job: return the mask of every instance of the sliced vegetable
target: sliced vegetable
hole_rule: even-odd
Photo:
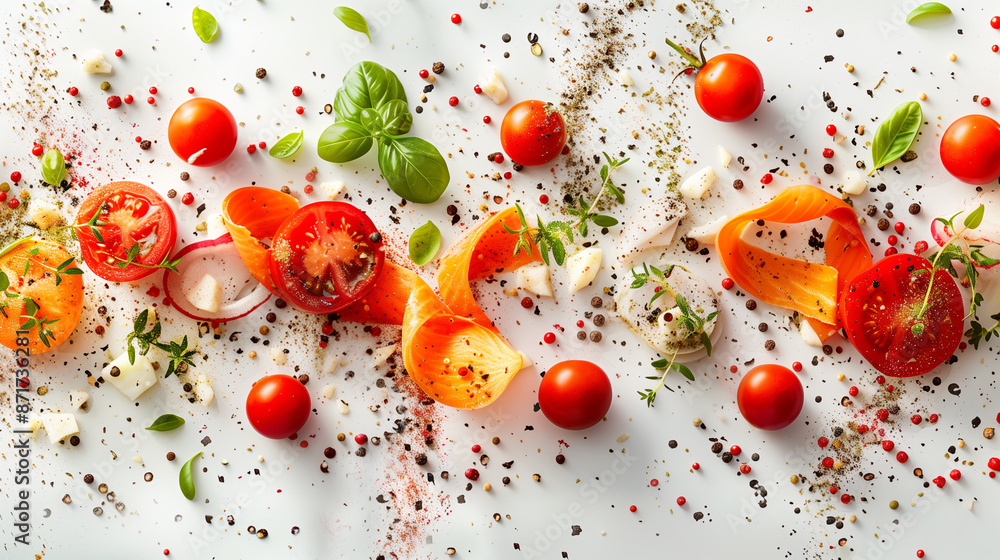
[[[149,426],[145,428],[147,430],[165,432],[174,430],[182,426],[185,422],[184,418],[171,414],[165,414],[160,416]]]
[[[303,131],[296,131],[285,136],[278,140],[269,150],[269,156],[279,159],[285,159],[294,155],[302,147],[304,135]]]
[[[621,269],[630,268],[640,255],[648,250],[666,247],[672,244],[679,222],[688,214],[688,206],[681,200],[668,195],[638,209],[624,224],[615,249],[617,263]]]
[[[930,3],[925,3],[915,8],[907,15],[906,20],[908,24],[917,19],[925,16],[936,15],[944,15],[952,13],[951,9],[945,5],[937,2],[928,2]]]
[[[262,187],[245,187],[234,190],[223,201],[223,221],[245,265],[259,282],[272,293],[280,297],[272,280],[269,266],[268,247],[279,226],[299,208],[299,202],[293,197],[275,190]]]
[[[871,150],[873,163],[869,176],[873,175],[879,169],[902,156],[909,149],[916,137],[922,124],[922,109],[920,103],[911,101],[899,105],[890,116],[881,122],[873,137]]]
[[[411,294],[419,278],[415,273],[396,264],[392,260],[386,259],[381,275],[373,288],[358,300],[337,313],[342,320],[366,323],[381,323],[397,325],[402,325],[405,308]]]
[[[736,216],[723,226],[716,239],[716,246],[726,273],[750,296],[779,307],[793,310],[829,325],[837,324],[837,298],[847,283],[871,266],[872,256],[853,209],[843,201],[813,186],[799,185],[785,189],[769,203]],[[764,250],[743,240],[740,235],[750,223],[760,220],[770,223],[789,224],[807,222],[825,216],[833,221],[825,237],[826,265],[797,260]]]
[[[180,262],[177,266],[177,272],[164,271],[163,286],[171,305],[184,315],[198,321],[223,322],[234,320],[248,315],[268,300],[271,294],[241,261],[241,255],[232,235],[228,233],[216,239],[198,242],[187,246],[177,253]],[[208,275],[221,285],[221,295],[214,311],[207,306],[191,301],[191,292]]]
[[[997,221],[997,211],[985,212],[977,228],[964,228],[959,237],[968,244],[969,248],[977,253],[977,268],[989,269],[1000,263],[1000,239],[1000,221]],[[973,210],[964,210],[956,214],[947,216],[942,216],[932,222],[931,227],[931,233],[934,240],[938,245],[943,247],[957,233],[949,226],[949,222],[961,225]],[[985,208],[981,204],[979,208]]]
[[[408,249],[411,260],[419,266],[423,266],[432,261],[439,251],[441,246],[441,232],[433,222],[429,221],[418,228],[411,234],[408,245]]]

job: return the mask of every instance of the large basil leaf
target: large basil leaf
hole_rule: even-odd
[[[903,155],[909,148],[915,139],[922,124],[922,109],[919,103],[911,101],[904,103],[896,108],[891,115],[880,124],[873,137],[871,148],[873,163],[873,168],[868,175],[873,175],[876,170],[890,163]]]
[[[440,153],[431,143],[417,137],[401,137],[399,138],[386,138],[379,142],[379,164],[381,172],[393,192],[405,199],[413,202],[427,204],[435,202],[446,189],[450,180],[450,176],[446,162]]]
[[[349,121],[334,123],[323,131],[318,141],[317,151],[319,156],[324,160],[336,163],[345,163],[356,159],[367,153],[372,148],[373,136],[360,124]]]
[[[382,105],[377,109],[382,118],[384,132],[393,135],[399,135],[406,134],[410,130],[413,120],[412,114],[408,111],[408,107],[406,102],[402,100],[394,99]]]
[[[338,121],[349,120],[357,121],[363,109],[368,108],[377,109],[392,100],[400,100],[406,103],[406,96],[404,88],[396,75],[390,70],[376,63],[369,61],[363,61],[352,67],[344,77],[343,84],[336,94],[334,105]]]

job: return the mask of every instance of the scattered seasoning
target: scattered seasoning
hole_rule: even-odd
[[[255,75],[257,79],[262,79],[266,78],[267,74],[267,73],[266,69],[261,67],[256,70]]]

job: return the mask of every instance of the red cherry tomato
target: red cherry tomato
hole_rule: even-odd
[[[98,277],[115,282],[130,282],[147,276],[157,271],[157,267],[172,251],[176,238],[176,220],[170,207],[162,197],[150,188],[139,183],[125,181],[109,183],[94,190],[81,205],[75,223],[75,232],[80,243],[83,260]]]
[[[246,402],[246,412],[250,423],[259,434],[272,439],[282,439],[291,436],[303,427],[308,418],[311,408],[310,395],[304,385],[295,378],[287,375],[270,375],[259,380],[252,386]]]
[[[942,162],[947,170],[956,178],[966,183],[980,185],[995,182],[1000,176],[1000,124],[991,118],[983,115],[968,115],[958,119],[946,130],[941,142],[940,153]]]
[[[175,111],[169,123],[168,130],[169,142],[176,155],[189,164],[204,167],[215,165],[226,159],[233,151],[236,145],[238,133],[236,120],[227,108],[217,101],[205,98],[194,98],[183,103]]]
[[[505,116],[501,128],[501,141],[503,149],[513,161],[526,166],[543,165],[554,159],[562,150],[567,140],[565,121],[552,104],[536,100],[527,100],[514,105]]]
[[[738,390],[737,399],[740,412],[751,425],[764,430],[779,430],[789,425],[798,417],[804,402],[804,392],[800,381],[796,375],[786,367],[775,364],[764,364],[752,368],[741,380]]]
[[[304,310],[316,313],[331,313],[339,310],[360,298],[373,288],[383,268],[385,257],[381,235],[369,217],[362,211],[350,204],[338,201],[322,201],[303,206],[283,222],[276,232],[270,252],[270,270],[277,289],[287,301]]]
[[[612,401],[612,385],[606,373],[598,366],[588,361],[578,360],[570,360],[556,364],[548,369],[540,385],[538,396],[540,408],[546,417],[555,425],[568,430],[580,430],[588,428],[600,422],[608,412]]]
[[[706,114],[719,121],[728,122],[740,121],[752,115],[761,103],[764,91],[763,79],[759,69],[750,59],[738,54],[726,53],[711,58],[698,70],[695,86],[695,95],[699,105]]]
[[[963,298],[955,282],[946,270],[938,269],[934,274],[930,297],[926,296],[933,266],[925,258],[909,254],[896,254],[881,260],[866,272],[860,274],[845,288],[839,307],[841,322],[848,339],[865,359],[881,373],[896,377],[909,377],[923,374],[937,367],[955,352],[962,338],[965,312]],[[926,297],[928,304],[925,310],[919,314]]]

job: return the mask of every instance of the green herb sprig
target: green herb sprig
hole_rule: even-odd
[[[155,347],[167,353],[169,361],[164,377],[168,377],[175,372],[183,373],[189,367],[195,367],[193,356],[197,355],[197,350],[188,350],[188,339],[186,335],[179,341],[170,341],[165,343],[160,341],[161,325],[159,319],[147,330],[149,319],[149,309],[141,311],[133,323],[133,331],[127,335],[126,340],[127,351],[130,363],[134,365],[138,346],[138,353],[145,356],[151,348]]]

